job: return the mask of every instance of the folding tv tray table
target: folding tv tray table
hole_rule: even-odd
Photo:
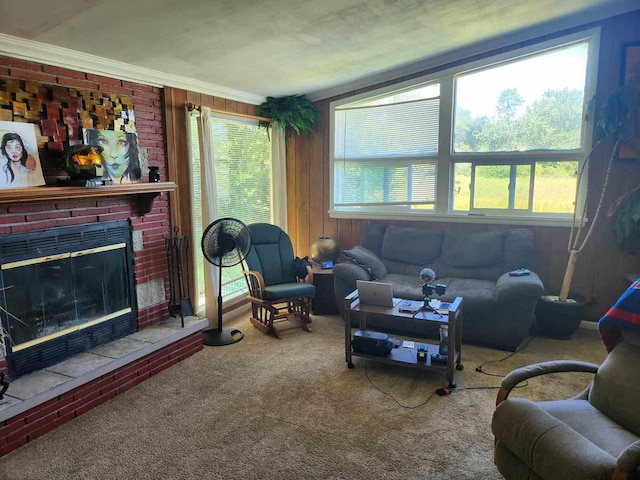
[[[454,374],[455,369],[460,370],[464,368],[461,357],[462,308],[463,298],[458,296],[451,303],[447,313],[440,316],[429,311],[421,310],[416,313],[398,311],[404,301],[393,307],[383,307],[368,305],[360,305],[357,289],[344,298],[345,346],[345,358],[348,368],[355,368],[351,357],[356,356],[391,364],[402,364],[428,370],[446,371],[448,388],[455,388]],[[448,352],[446,364],[436,364],[431,362],[431,354],[439,351],[439,346],[423,342],[428,348],[426,361],[422,362],[417,360],[417,348],[419,344],[415,343],[413,348],[401,346],[397,348],[393,348],[388,356],[378,356],[354,352],[351,347],[352,333],[350,318],[350,312],[359,312],[359,330],[366,331],[366,314],[373,313],[391,316],[401,319],[415,319],[439,325],[444,324],[448,325]],[[423,303],[418,301],[411,301],[417,304]]]

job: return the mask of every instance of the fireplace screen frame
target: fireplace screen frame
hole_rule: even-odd
[[[76,327],[68,328],[44,337],[44,341],[37,339],[14,345],[6,339],[5,346],[10,377],[14,379],[29,372],[50,366],[74,355],[133,333],[138,330],[138,314],[134,275],[135,271],[130,220],[124,220],[66,227],[60,227],[30,232],[0,236],[0,287],[2,287],[0,303],[4,309],[7,305],[6,296],[12,286],[5,284],[5,272],[10,272],[12,266],[30,265],[44,261],[52,264],[57,261],[82,257],[89,254],[121,250],[124,254],[123,266],[126,271],[122,277],[127,281],[122,290],[129,298],[128,304],[104,317],[82,323]],[[5,312],[0,311],[0,319],[5,330],[10,333],[10,320]]]

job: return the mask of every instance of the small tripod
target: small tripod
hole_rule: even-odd
[[[430,305],[431,298],[430,294],[429,296],[425,296],[424,299],[423,303],[417,311],[413,314],[412,318],[415,318],[416,315],[421,312],[430,312],[440,317],[444,316],[435,308]]]
[[[438,311],[438,309],[430,306],[431,296],[435,293],[438,295],[444,295],[446,291],[446,286],[442,284],[431,285],[425,278],[425,282],[422,287],[422,292],[424,299],[423,304],[413,317],[419,312],[425,311],[430,312],[440,317],[444,316]],[[435,277],[435,274],[432,276]]]
[[[434,308],[434,307],[430,305],[431,297],[429,296],[425,296],[423,304],[420,310],[430,312],[442,317],[442,315],[437,308]]]

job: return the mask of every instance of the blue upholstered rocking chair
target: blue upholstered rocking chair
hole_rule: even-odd
[[[248,224],[252,242],[252,246],[245,260],[246,268],[243,272],[249,289],[248,297],[251,302],[252,311],[250,321],[257,329],[281,339],[280,332],[286,329],[277,330],[274,324],[286,320],[294,324],[291,328],[301,328],[306,331],[311,331],[309,325],[311,321],[310,315],[311,301],[315,293],[311,270],[308,266],[307,282],[299,281],[294,268],[294,252],[290,238],[283,230],[274,225],[263,223]]]

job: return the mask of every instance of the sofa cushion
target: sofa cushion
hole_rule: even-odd
[[[496,306],[494,291],[495,291],[495,282],[488,280],[483,280],[463,278],[452,278],[446,277],[437,280],[436,282],[445,284],[447,286],[446,293],[442,298],[446,301],[452,301],[458,296],[463,297],[463,311],[491,311],[495,310]]]
[[[396,262],[415,265],[427,265],[432,263],[436,258],[440,256],[443,234],[442,230],[434,230],[404,227],[389,226],[385,231],[381,249],[381,254],[382,258]]]
[[[505,231],[504,236],[504,252],[503,271],[506,272],[522,268],[530,268],[535,254],[535,240],[533,232],[530,229],[520,228]]]
[[[637,367],[640,362],[640,348],[627,342],[622,342],[615,347],[600,366],[594,380],[589,395],[589,400],[592,405],[619,424],[635,434],[640,436],[640,411],[637,407],[637,400],[640,396],[640,371]]]
[[[387,274],[387,270],[384,264],[377,256],[367,249],[358,245],[349,250],[346,250],[341,253],[351,262],[356,264],[368,271],[373,279],[380,280]]]
[[[497,232],[453,232],[449,231],[445,233],[442,249],[442,261],[450,266],[467,268],[472,267],[485,267],[499,264],[502,269],[504,245],[504,234]]]
[[[413,300],[423,300],[422,291],[422,283],[418,275],[411,276],[400,274],[394,274],[390,273],[384,277],[383,281],[392,284],[394,297]]]
[[[360,244],[361,245],[379,257],[382,257],[381,251],[383,238],[386,227],[385,225],[377,223],[366,224],[362,232]]]

